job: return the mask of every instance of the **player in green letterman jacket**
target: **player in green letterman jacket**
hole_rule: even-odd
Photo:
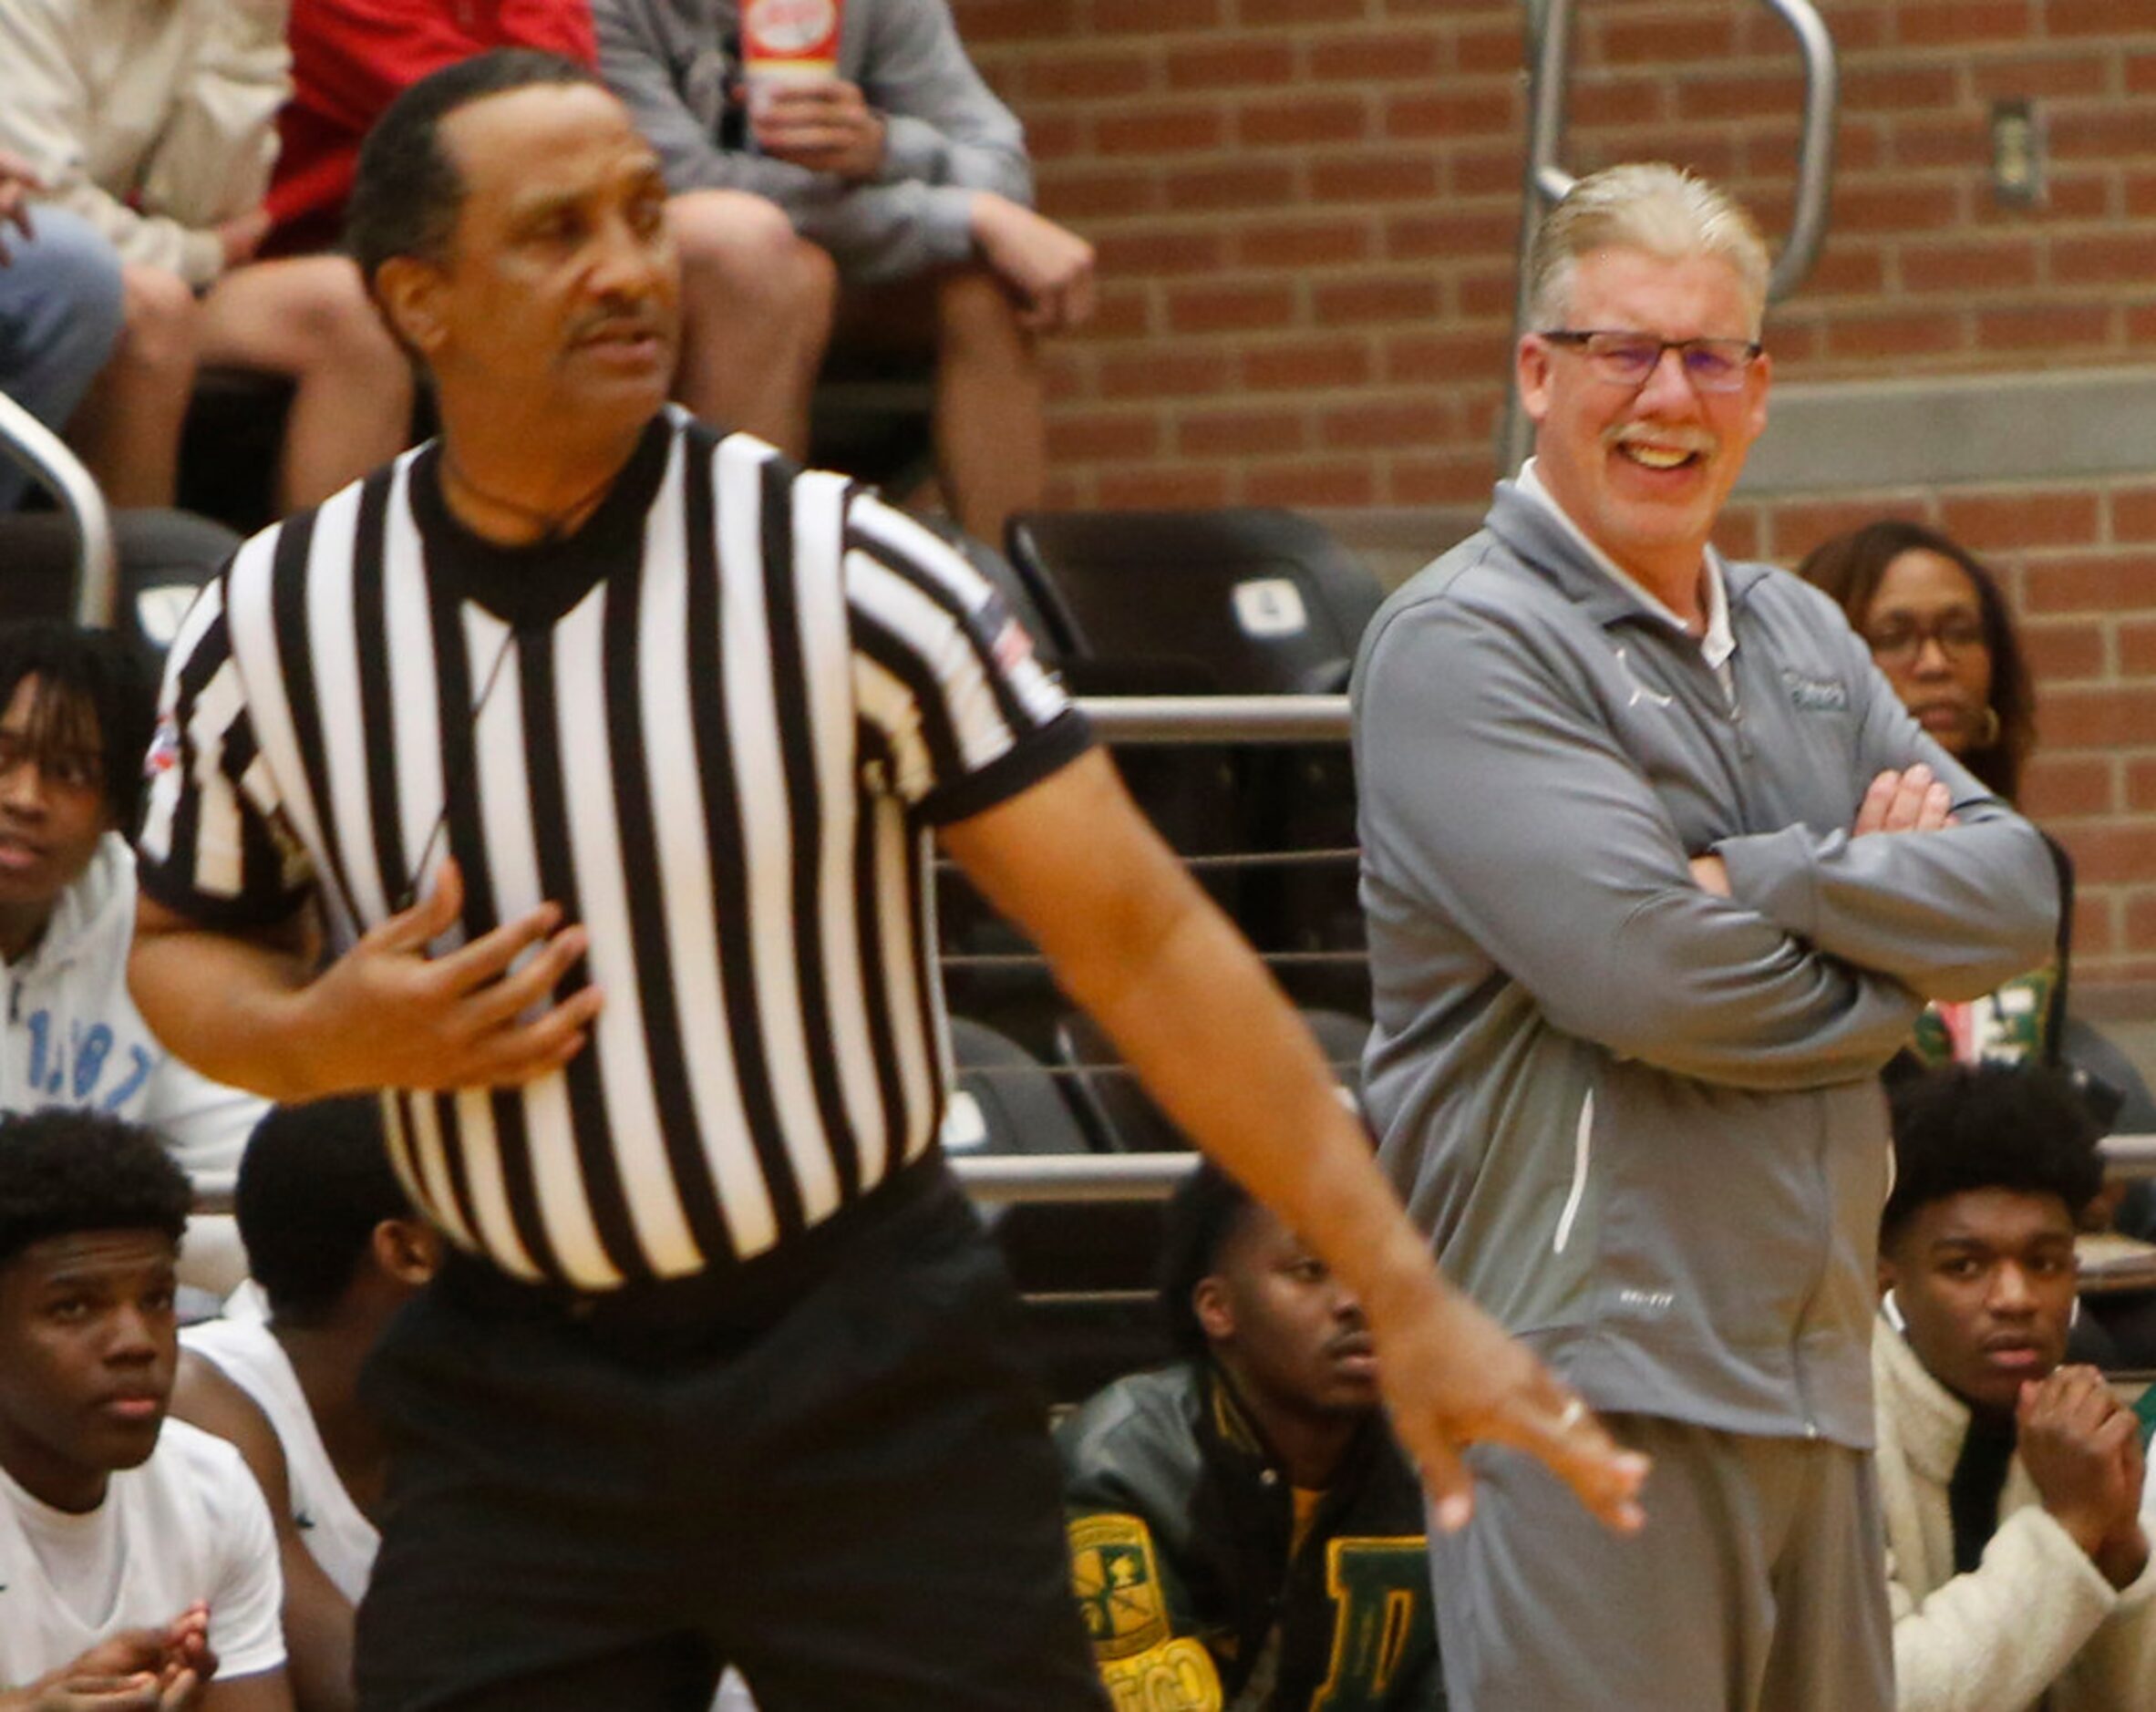
[[[1419,1490],[1380,1413],[1370,1340],[1357,1300],[1276,1219],[1208,1164],[1185,1185],[1170,1210],[1163,1271],[1163,1306],[1186,1360],[1110,1384],[1060,1428],[1075,1587],[1117,1712],[1346,1712],[1364,1708],[1414,1712],[1442,1706]]]

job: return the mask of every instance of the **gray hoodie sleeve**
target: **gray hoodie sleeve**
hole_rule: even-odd
[[[862,89],[870,104],[886,116],[888,126],[882,180],[987,190],[1030,207],[1035,187],[1018,119],[991,92],[965,54],[945,0],[865,0],[872,26]]]
[[[672,191],[719,188],[751,191],[785,206],[812,192],[820,176],[787,163],[719,148],[717,140],[727,98],[727,64],[715,15],[696,0],[593,0],[592,10],[602,75],[659,155]]]
[[[603,74],[661,157],[670,190],[731,189],[762,195],[785,210],[800,235],[830,252],[846,280],[863,284],[902,278],[971,258],[973,192],[985,188],[1029,202],[1031,189],[1021,129],[967,61],[942,0],[856,0],[870,33],[863,94],[891,119],[882,180],[861,185],[717,144],[726,95],[717,24],[698,0],[593,0],[593,20]]]
[[[1405,893],[1405,907],[1452,925],[1532,996],[1550,1025],[1630,1058],[1712,1083],[1769,1089],[1832,1085],[1875,1072],[1908,1035],[1920,1006],[1906,985],[1821,952],[1751,907],[1709,895],[1694,882],[1686,851],[1651,785],[1535,638],[1485,612],[1438,599],[1398,608],[1367,651],[1357,686],[1357,765],[1369,884]]]
[[[1924,761],[1951,788],[1959,825],[1934,832],[1853,838],[1840,830],[1821,833],[1801,826],[1722,841],[1714,847],[1728,869],[1733,897],[1823,951],[1870,970],[1892,975],[1929,999],[1972,999],[2044,963],[2053,949],[2060,905],[2057,869],[2041,837],[2031,825],[1994,798],[1917,726],[1853,637],[1847,679],[1864,698],[1858,737],[1862,781]]]

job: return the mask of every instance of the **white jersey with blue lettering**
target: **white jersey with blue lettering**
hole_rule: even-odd
[[[27,1112],[52,1105],[105,1112],[150,1128],[202,1191],[230,1193],[245,1141],[267,1107],[258,1097],[211,1081],[167,1052],[136,1009],[125,981],[138,899],[134,859],[124,838],[108,832],[84,872],[62,892],[37,945],[5,965],[5,1012],[0,1026],[0,1113]]]

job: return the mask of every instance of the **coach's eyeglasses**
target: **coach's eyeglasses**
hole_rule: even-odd
[[[1598,379],[1635,391],[1644,387],[1659,366],[1664,352],[1677,352],[1681,370],[1693,387],[1705,393],[1730,393],[1741,389],[1747,372],[1764,349],[1759,341],[1707,337],[1668,341],[1647,334],[1623,331],[1553,329],[1540,331],[1536,335],[1551,343],[1579,348]]]

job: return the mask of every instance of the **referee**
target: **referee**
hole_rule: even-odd
[[[287,1101],[382,1087],[401,1175],[458,1256],[391,1334],[369,1377],[394,1447],[383,1546],[357,1639],[364,1708],[699,1708],[731,1659],[769,1712],[1052,1711],[1103,1705],[1067,1584],[1055,1472],[994,1254],[936,1154],[945,1027],[933,970],[927,833],[1027,933],[1179,1119],[1324,1253],[1369,1305],[1400,1433],[1442,1500],[1464,1504],[1460,1443],[1497,1438],[1542,1453],[1608,1519],[1629,1524],[1640,1472],[1520,1349],[1438,1280],[1289,1008],[1141,820],[989,586],[929,534],[839,476],[797,470],[747,436],[718,437],[664,406],[676,335],[676,280],[658,162],[614,99],[577,67],[512,50],[439,71],[399,98],[364,150],[349,235],[379,303],[437,388],[441,438],[247,544],[197,604],[171,654],[144,835],[135,995],[162,1037],[210,1074]]]

